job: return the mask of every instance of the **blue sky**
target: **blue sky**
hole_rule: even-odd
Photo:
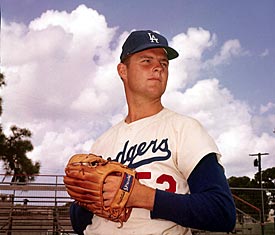
[[[2,16],[5,20],[10,21],[23,22],[27,24],[32,20],[40,16],[44,11],[52,9],[69,12],[76,8],[79,4],[83,4],[96,10],[105,16],[110,27],[119,27],[118,32],[129,31],[133,29],[141,29],[143,28],[154,29],[164,32],[167,37],[171,37],[191,27],[201,27],[217,34],[219,41],[238,38],[244,49],[249,51],[249,55],[244,58],[239,58],[232,62],[230,66],[220,69],[223,71],[217,71],[218,75],[222,74],[220,81],[233,92],[235,97],[246,101],[253,105],[258,105],[266,103],[272,100],[275,101],[275,45],[274,47],[275,35],[274,25],[275,17],[275,1],[271,0],[260,1],[256,0],[231,1],[211,0],[200,1],[196,0],[192,1],[181,0],[165,1],[146,1],[148,0],[135,1],[121,0],[117,1],[103,0],[99,1],[87,0],[58,0],[60,1],[52,0],[43,1],[31,0],[1,0]],[[267,53],[267,56],[259,56]]]
[[[72,76],[69,81],[75,81],[73,75],[66,74],[66,68],[74,68],[71,74],[85,76],[115,76],[107,72],[107,68],[115,71],[115,64],[108,59],[108,54],[117,55],[124,35],[134,29],[149,29],[156,30],[166,35],[183,57],[175,66],[171,62],[170,85],[165,101],[168,107],[175,108],[178,112],[193,115],[205,124],[225,152],[225,164],[229,169],[229,175],[245,173],[252,176],[255,169],[248,164],[245,171],[240,166],[249,159],[248,154],[256,151],[271,152],[263,167],[274,166],[275,138],[273,131],[275,124],[275,32],[274,28],[275,16],[275,1],[271,0],[258,1],[254,0],[231,1],[215,0],[134,1],[124,0],[117,1],[105,0],[95,1],[89,0],[49,0],[45,1],[29,0],[1,0],[2,31],[1,36],[1,59],[3,63],[2,72],[5,73],[8,84],[3,90],[4,110],[2,121],[7,127],[14,123],[29,127],[34,133],[35,152],[30,155],[37,160],[41,160],[37,156],[46,152],[43,146],[49,144],[50,136],[61,141],[55,150],[61,154],[69,154],[74,151],[86,150],[96,137],[124,114],[123,94],[118,91],[118,100],[109,113],[95,105],[90,113],[82,102],[83,97],[96,97],[99,93],[98,103],[104,105],[106,100],[110,99],[108,83],[81,79],[80,86],[89,84],[94,87],[80,91],[77,95],[70,94],[71,99],[64,100],[55,93],[64,88],[64,94],[71,93],[71,85],[62,86],[65,80],[64,76]],[[91,119],[93,135],[89,136],[84,126],[69,121],[73,114],[60,103],[71,104],[73,109],[87,112],[84,121],[91,113],[94,119],[102,115],[107,118],[100,123]],[[73,48],[70,36],[85,37],[70,26],[69,22],[76,22],[81,18],[82,24],[78,27],[92,34],[83,47],[79,47],[79,53],[65,53],[66,47]],[[89,68],[90,63],[82,63],[84,56],[83,49],[95,46],[102,48],[102,53],[91,51],[95,56],[100,57],[100,63]],[[84,136],[82,141],[72,138],[72,148],[65,153],[60,150],[65,145],[60,139],[75,132],[76,125]],[[38,82],[35,78],[39,73],[42,78],[46,72],[54,75],[55,80]],[[61,58],[66,58],[66,62],[60,63],[54,59],[58,56],[48,48],[55,46]],[[43,93],[42,86],[52,92],[52,100]],[[45,164],[45,172],[55,172],[59,170]],[[17,119],[14,110],[22,110],[24,117]],[[234,143],[234,135],[238,136],[244,143]],[[54,126],[66,122],[68,129]],[[36,44],[48,50],[39,51]],[[57,153],[51,152],[48,157],[56,157]],[[173,100],[184,98],[179,104]],[[49,59],[40,63],[40,57]],[[120,88],[121,84],[114,83],[113,86]],[[57,25],[59,29],[54,28],[50,25]],[[63,118],[59,117],[62,109]],[[97,72],[92,74],[92,68]],[[58,40],[64,42],[59,45]],[[102,66],[106,71],[101,71]],[[86,13],[93,17],[87,17]],[[22,50],[23,54],[18,54]]]

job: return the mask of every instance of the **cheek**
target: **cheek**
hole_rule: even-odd
[[[128,75],[127,78],[129,81],[129,82],[134,83],[138,83],[142,81],[145,76],[145,74],[144,76],[145,72],[137,68],[135,68],[131,70],[128,70],[127,75]]]
[[[130,70],[132,71],[128,71],[126,80],[127,86],[131,89],[129,90],[134,90],[138,87],[140,87],[141,79],[142,81],[140,74],[135,70]]]
[[[163,76],[163,82],[166,86],[168,79],[168,71],[166,72],[164,72],[162,78]]]

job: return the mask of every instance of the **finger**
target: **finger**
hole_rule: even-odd
[[[70,166],[66,167],[65,171],[66,175],[72,178],[86,180],[92,180],[90,179],[96,180],[97,178],[93,173],[93,171],[91,171],[91,167],[84,165],[80,165],[82,166]]]
[[[72,191],[79,194],[84,194],[85,196],[85,194],[93,196],[99,196],[100,194],[101,193],[97,190],[93,190],[88,188],[77,187],[77,186],[66,185],[66,187],[68,191]]]
[[[117,191],[118,187],[119,188],[121,180],[121,177],[119,176],[107,176],[105,180],[103,186],[103,191]]]
[[[121,176],[121,175],[116,174],[114,175],[108,175],[104,181],[105,182],[116,182],[120,180]]]
[[[91,196],[87,194],[79,194],[78,192],[72,191],[68,191],[68,194],[74,199],[81,202],[89,203],[93,203],[95,202],[100,199],[99,197],[96,201],[96,198],[95,197],[91,198]]]
[[[107,194],[109,193],[103,193],[103,203],[105,207],[109,207],[111,205],[112,199],[113,197],[109,195]]]
[[[98,182],[96,182],[85,180],[78,179],[66,176],[65,175],[63,180],[66,186],[68,185],[84,188],[89,188],[93,190],[96,190],[98,187]]]

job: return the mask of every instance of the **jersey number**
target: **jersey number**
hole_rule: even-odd
[[[172,176],[165,174],[163,174],[157,178],[156,183],[158,184],[162,184],[166,182],[167,182],[169,186],[165,191],[171,192],[174,193],[176,192],[176,182]],[[138,175],[138,179],[151,179],[151,172],[138,172],[137,175]]]

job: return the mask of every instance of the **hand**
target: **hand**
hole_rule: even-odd
[[[140,183],[138,179],[135,179],[134,187],[126,205],[128,207],[144,208],[145,209],[152,210],[154,205],[155,193],[155,189],[153,189]],[[117,190],[120,186],[121,176],[117,175],[113,175],[111,176],[107,176],[103,186],[103,192],[104,206],[110,206],[113,199],[117,191]]]
[[[126,205],[133,189],[134,183],[133,183],[137,173],[133,170],[117,162],[104,160],[103,158],[92,154],[76,154],[71,157],[65,169],[64,183],[66,187],[68,194],[82,206],[91,211],[98,216],[105,218],[114,222],[120,222],[122,224],[127,221],[131,213],[131,208],[126,208]],[[123,177],[125,176],[123,187],[126,189],[120,189],[120,183],[123,175]],[[118,172],[115,175],[114,172]]]
[[[112,201],[115,196],[117,191],[120,186],[121,176],[113,175],[106,177],[106,178],[103,185],[103,194],[104,206],[107,207],[111,205]]]

